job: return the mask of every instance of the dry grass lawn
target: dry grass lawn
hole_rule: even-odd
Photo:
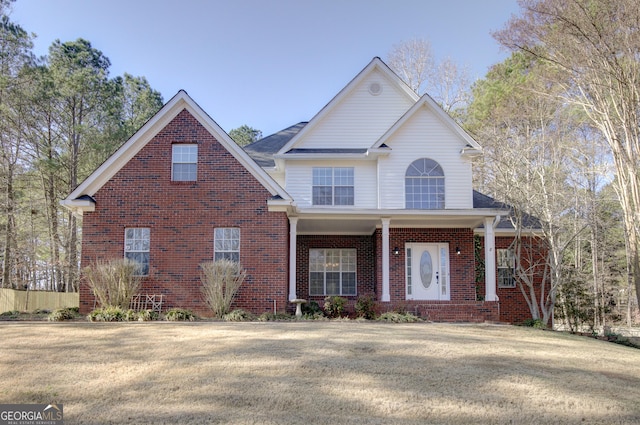
[[[392,324],[349,322],[231,323],[220,322],[99,324],[95,323],[0,323],[0,403],[63,403],[66,424],[559,424],[640,424],[640,350],[577,336],[508,326],[431,324]]]

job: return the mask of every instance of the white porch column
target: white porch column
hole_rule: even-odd
[[[289,217],[290,227],[289,268],[289,301],[294,301],[292,300],[298,299],[296,292],[296,269],[297,261],[296,257],[297,239],[297,227],[298,217]]]
[[[484,238],[485,258],[485,301],[498,301],[496,290],[496,262],[495,243],[494,220],[493,218],[485,218],[484,226],[485,232]]]
[[[390,302],[389,274],[390,276],[390,260],[389,233],[390,218],[384,217],[381,219],[382,223],[382,292],[381,301],[386,302]]]

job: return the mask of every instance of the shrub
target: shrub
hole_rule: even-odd
[[[311,316],[322,315],[324,314],[318,303],[315,301],[310,301],[310,302],[302,304],[301,308],[302,310],[303,316]]]
[[[0,317],[15,318],[17,318],[20,314],[21,313],[17,310],[13,310],[15,311],[9,311],[1,313],[0,312]]]
[[[137,320],[140,321],[151,321],[158,320],[159,316],[159,313],[153,310],[147,310],[149,309],[145,310],[142,310],[137,313]]]
[[[411,313],[386,312],[378,317],[378,321],[390,322],[395,323],[411,323],[420,321],[420,319]]]
[[[293,320],[293,316],[290,315],[285,313],[276,313],[264,312],[266,313],[262,313],[258,318],[258,321],[264,322],[269,321],[288,321]]]
[[[215,317],[221,318],[230,311],[231,304],[235,298],[238,291],[246,276],[246,271],[241,267],[239,263],[225,259],[209,262],[200,263],[201,271],[201,280],[203,284],[202,290],[205,300],[211,309]]]
[[[532,327],[536,329],[545,329],[547,328],[543,321],[541,319],[537,319],[529,318],[522,322],[522,326],[528,327]]]
[[[178,308],[174,308],[167,311],[164,318],[168,321],[195,321],[196,317],[190,310],[187,310]]]
[[[103,308],[115,306],[120,307],[123,309],[128,308],[132,297],[139,291],[141,283],[142,276],[140,276],[140,264],[132,260],[119,258],[108,260],[99,260],[94,265],[87,267],[82,271],[87,284],[92,291]]]
[[[358,318],[363,318],[369,320],[374,320],[376,317],[376,313],[375,309],[376,307],[375,298],[371,295],[365,295],[358,298],[355,304],[355,310]]]
[[[339,296],[330,296],[325,298],[324,309],[326,315],[331,318],[335,318],[343,316],[345,304],[347,303],[347,299]]]
[[[237,309],[223,316],[223,320],[227,321],[238,322],[250,321],[255,320],[255,315],[252,314],[241,309]]]
[[[116,306],[109,306],[101,308],[95,309],[87,315],[88,320],[92,322],[116,322],[127,321],[132,314],[130,312],[134,313],[133,310],[124,310],[123,308]]]
[[[47,318],[48,321],[59,321],[72,320],[78,317],[78,308],[62,308],[54,311],[49,314]]]

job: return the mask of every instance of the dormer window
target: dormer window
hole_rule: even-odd
[[[434,160],[426,158],[422,158],[413,162],[408,168],[405,175],[405,197],[407,209],[444,209],[445,203],[445,196],[444,173],[441,166]]]
[[[354,167],[313,167],[312,200],[313,205],[354,205]]]
[[[172,181],[197,181],[197,164],[198,148],[197,144],[172,144]]]

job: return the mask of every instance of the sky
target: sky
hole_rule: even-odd
[[[472,80],[483,78],[490,66],[505,59],[508,55],[491,36],[491,32],[502,29],[511,16],[519,12],[516,0],[153,0],[17,0],[9,19],[37,36],[34,51],[39,56],[46,55],[50,45],[57,39],[63,42],[84,38],[111,60],[110,77],[126,74],[146,77],[151,86],[162,94],[165,102],[183,89],[226,131],[245,125],[258,129],[266,136],[301,121],[308,121],[317,113],[376,56],[385,60],[393,46],[412,39],[424,39],[430,42],[436,61],[450,56],[458,65],[468,67]]]

